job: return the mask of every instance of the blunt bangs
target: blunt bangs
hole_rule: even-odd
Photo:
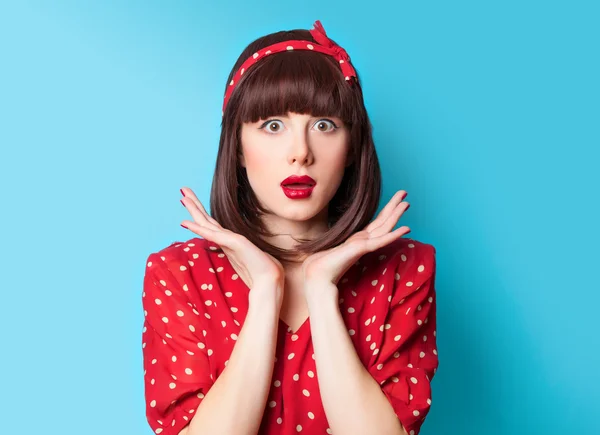
[[[352,125],[356,119],[356,98],[349,83],[345,80],[334,59],[317,52],[303,51],[291,51],[273,54],[253,66],[254,70],[249,70],[245,79],[238,84],[239,89],[234,90],[234,94],[244,95],[243,99],[235,101],[234,104],[238,104],[238,121],[243,122],[256,122],[267,117],[285,115],[290,112],[315,116],[337,116],[347,125]]]

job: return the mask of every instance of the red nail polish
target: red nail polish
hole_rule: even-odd
[[[183,200],[180,200],[180,201],[185,208],[185,202],[184,204]]]
[[[185,195],[185,194],[181,188],[180,190],[181,193],[184,197]]]
[[[188,229],[190,229],[188,227],[182,224],[180,224],[183,228]]]

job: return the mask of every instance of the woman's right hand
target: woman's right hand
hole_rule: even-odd
[[[203,206],[194,193],[190,188],[184,187],[181,191],[184,197],[181,201],[193,218],[193,221],[185,220],[181,223],[190,230],[201,237],[217,244],[221,247],[239,276],[251,290],[258,284],[278,286],[281,297],[283,291],[284,275],[284,269],[281,263],[273,256],[261,250],[245,237],[222,227],[219,223],[206,212]]]

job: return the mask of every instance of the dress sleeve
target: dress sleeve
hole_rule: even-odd
[[[427,245],[426,253],[405,268],[395,270],[394,283],[389,308],[383,328],[383,336],[379,352],[369,368],[369,372],[379,383],[401,423],[409,435],[417,435],[431,406],[431,390],[430,383],[438,366],[438,355],[436,345],[436,298],[435,294],[436,252],[432,245]]]
[[[154,252],[148,257],[146,271],[144,275],[142,301],[145,316],[142,341],[146,411],[147,420],[154,433],[166,435],[177,435],[191,420],[203,398],[213,383],[199,313],[186,294],[193,291],[193,283],[184,272],[180,272],[177,260],[166,260]]]

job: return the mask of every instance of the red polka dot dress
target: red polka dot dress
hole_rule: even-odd
[[[156,434],[177,435],[191,420],[211,387],[225,369],[248,311],[248,288],[238,276],[223,252],[213,242],[194,237],[186,242],[177,242],[147,257],[142,300],[145,315],[142,337],[146,414],[149,425]],[[418,434],[431,405],[431,381],[438,366],[436,340],[435,247],[407,238],[401,238],[377,251],[366,254],[351,267],[338,283],[340,311],[360,360],[382,389],[403,426],[412,435]],[[280,319],[274,372],[259,434],[331,434],[320,396],[309,318],[294,332]]]

